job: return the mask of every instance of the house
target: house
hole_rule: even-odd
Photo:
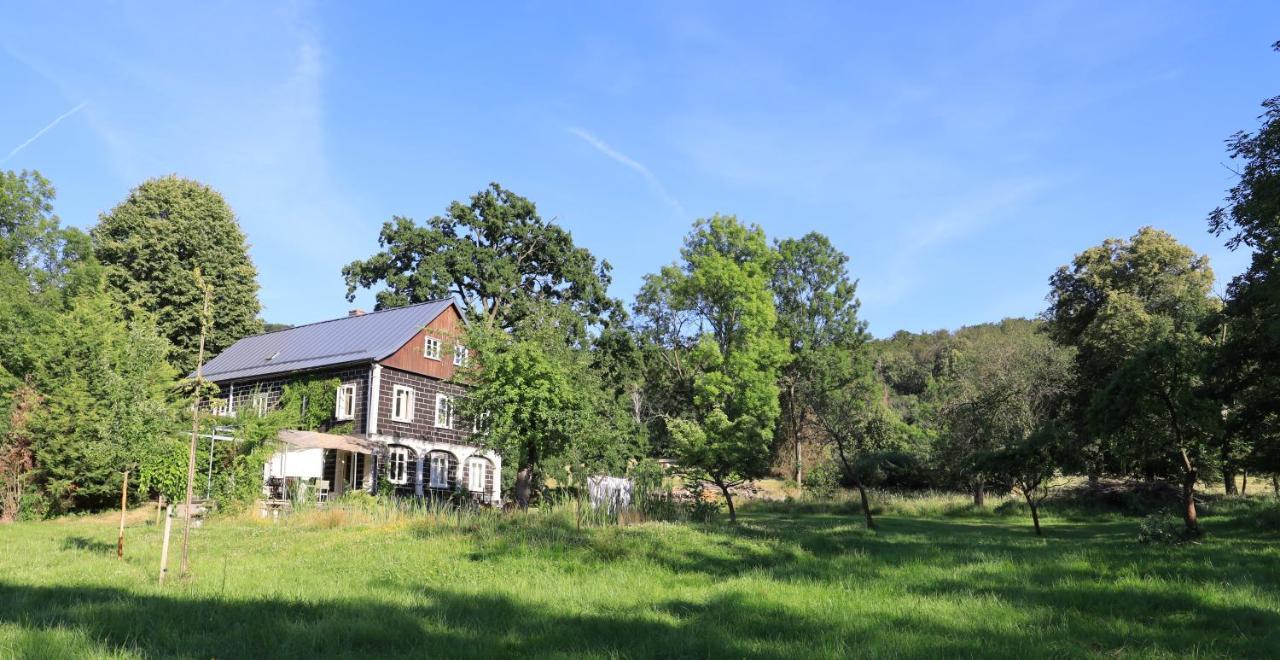
[[[296,379],[317,377],[337,379],[333,418],[317,432],[292,430],[280,433],[282,448],[265,467],[265,477],[324,483],[331,495],[354,489],[374,491],[379,476],[385,476],[399,494],[417,496],[466,492],[480,502],[495,504],[500,500],[501,457],[470,442],[474,425],[456,416],[453,404],[466,390],[450,378],[470,357],[460,340],[465,320],[452,298],[367,313],[355,309],[346,317],[243,338],[203,365],[203,377],[221,388],[209,407],[215,414],[232,415],[247,411],[261,415],[278,406],[285,386]]]

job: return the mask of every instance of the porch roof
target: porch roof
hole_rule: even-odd
[[[320,432],[286,429],[279,432],[278,439],[286,444],[300,448],[314,448],[335,449],[371,455],[379,452],[380,447],[378,443],[356,436],[324,433]]]

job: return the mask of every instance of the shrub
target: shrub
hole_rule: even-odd
[[[817,499],[830,499],[835,496],[841,477],[840,472],[832,462],[824,462],[818,464],[803,477],[803,486],[805,493]]]
[[[1185,528],[1184,521],[1176,516],[1156,513],[1146,516],[1139,522],[1138,543],[1172,545],[1192,540],[1199,534],[1189,534]]]

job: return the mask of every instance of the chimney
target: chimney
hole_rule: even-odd
[[[365,315],[365,311],[357,308],[358,309],[353,309],[348,312],[348,317],[357,317]]]

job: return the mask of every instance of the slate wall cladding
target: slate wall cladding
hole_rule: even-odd
[[[436,394],[443,394],[450,397],[460,397],[466,390],[458,384],[384,366],[381,372],[380,396],[378,402],[378,433],[403,438],[413,438],[428,441],[467,444],[471,433],[469,424],[457,419],[453,428],[439,428],[435,426],[436,410]],[[393,395],[395,386],[408,387],[414,391],[414,411],[412,421],[406,422],[392,420]]]
[[[268,410],[276,409],[285,385],[300,378],[320,377],[324,378],[337,377],[344,385],[349,384],[355,385],[356,398],[354,420],[331,420],[321,431],[340,424],[352,423],[352,433],[363,433],[365,428],[367,403],[366,393],[371,366],[365,364],[338,368],[309,373],[267,377],[262,379],[220,384],[220,391],[212,403],[211,408],[226,407],[228,397],[234,393],[234,411],[252,408],[254,397],[260,394],[266,397]]]

